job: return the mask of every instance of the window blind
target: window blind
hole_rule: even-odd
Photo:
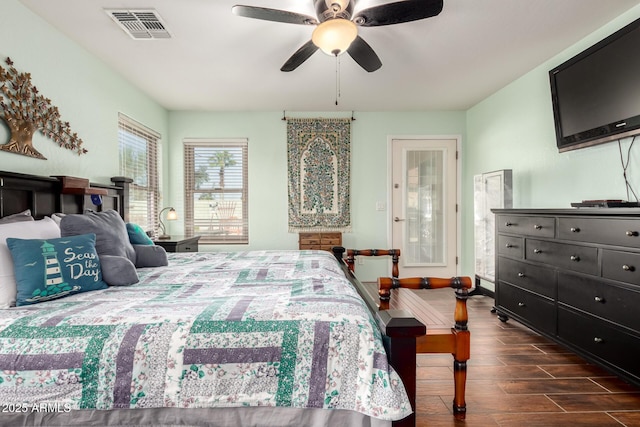
[[[120,175],[133,179],[130,187],[129,214],[129,221],[138,224],[145,230],[156,230],[159,199],[158,152],[158,142],[160,138],[160,134],[128,117],[123,114],[119,114],[119,125],[118,130],[120,165]]]
[[[185,232],[187,236],[200,235],[200,244],[244,244],[248,243],[248,149],[248,141],[244,139],[184,139],[185,199]]]

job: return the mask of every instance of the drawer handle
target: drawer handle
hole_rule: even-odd
[[[578,262],[580,261],[580,257],[576,255],[572,255],[570,258],[571,261]]]
[[[578,233],[580,232],[580,228],[576,227],[572,227],[571,226],[570,231],[574,233]]]
[[[630,237],[634,237],[638,236],[639,233],[636,231],[626,231],[626,233],[625,234]]]
[[[594,339],[594,343],[602,343],[604,340],[603,339],[599,337],[595,337]]]
[[[519,302],[518,305],[520,307],[524,307],[527,305],[523,302]]]
[[[504,246],[507,248],[512,248],[513,246],[512,244],[508,243]]]
[[[508,221],[506,223],[505,221],[505,225],[506,227],[510,227],[514,225],[515,225],[515,224]]]
[[[538,249],[535,249],[534,248],[533,253],[538,254],[542,253],[542,250]]]
[[[534,224],[534,229],[537,230],[541,230],[543,228],[542,225],[536,224],[535,226]]]
[[[595,302],[603,303],[605,302],[604,298],[603,298],[599,296],[595,296],[594,298]]]
[[[625,271],[631,271],[631,272],[635,271],[635,267],[634,266],[626,265],[626,264],[622,266],[622,269]]]
[[[523,272],[519,272],[517,275],[519,276],[517,277],[524,278],[525,276],[525,274]]]

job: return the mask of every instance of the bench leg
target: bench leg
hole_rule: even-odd
[[[466,416],[466,409],[465,394],[467,371],[467,362],[454,359],[454,363],[453,367],[454,371],[454,389],[453,412],[456,419],[464,420]]]

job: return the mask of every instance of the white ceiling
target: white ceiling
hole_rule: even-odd
[[[315,16],[312,0],[21,0],[26,6],[100,59],[169,110],[207,110],[230,111],[244,110],[333,111],[465,110],[494,92],[565,49],[637,4],[640,0],[444,0],[444,10],[437,17],[392,26],[360,28],[359,33],[374,49],[382,61],[382,68],[372,73],[364,72],[347,54],[340,57],[340,99],[336,108],[336,59],[319,51],[292,73],[281,72],[280,67],[299,47],[310,39],[313,27],[263,21],[232,15],[231,10],[234,3],[287,10]],[[139,9],[152,8],[158,12],[173,37],[168,40],[133,40],[118,27],[105,12],[105,8]],[[355,9],[387,3],[391,0],[358,0]]]

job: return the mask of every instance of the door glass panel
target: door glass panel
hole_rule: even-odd
[[[406,167],[406,190],[404,203],[406,223],[404,232],[406,248],[402,256],[406,264],[410,266],[431,265],[441,265],[445,263],[445,222],[444,183],[444,152],[440,150],[408,150],[405,157]]]

